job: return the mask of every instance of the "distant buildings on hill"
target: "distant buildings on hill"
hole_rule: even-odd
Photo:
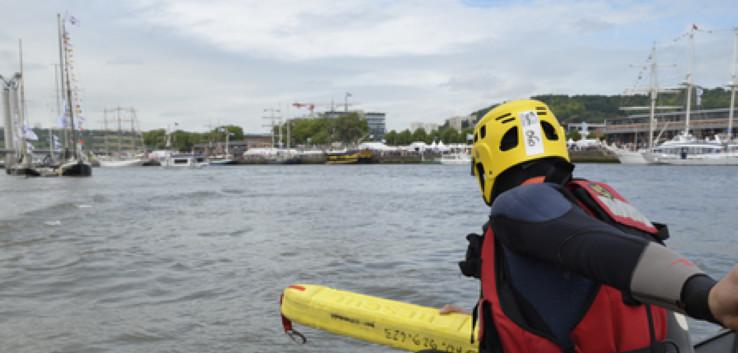
[[[468,115],[466,116],[458,116],[450,118],[446,120],[446,124],[450,127],[455,129],[459,131],[469,128],[473,128],[476,123],[476,117],[473,115]]]
[[[423,129],[428,133],[432,131],[438,130],[438,129],[440,125],[439,124],[431,123],[418,122],[414,122],[410,124],[410,131],[413,132],[417,130],[422,128]]]

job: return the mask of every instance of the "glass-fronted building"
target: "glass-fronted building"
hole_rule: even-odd
[[[386,132],[386,114],[378,112],[368,112],[364,114],[369,128],[370,139],[374,141],[382,141]]]

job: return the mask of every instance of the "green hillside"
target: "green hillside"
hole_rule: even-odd
[[[575,122],[588,122],[599,123],[609,118],[623,117],[625,113],[618,108],[632,106],[646,106],[650,103],[647,95],[564,95],[549,94],[530,97],[545,102],[549,106],[561,123]],[[701,97],[700,108],[696,104],[696,92],[693,92],[693,109],[728,108],[730,101],[730,91],[722,88],[705,89]],[[676,93],[661,93],[656,104],[660,105],[684,106],[686,101],[685,92],[681,91]],[[471,113],[478,119],[498,104]]]

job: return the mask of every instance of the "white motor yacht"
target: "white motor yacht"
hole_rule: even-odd
[[[733,144],[723,143],[719,139],[711,140],[700,140],[696,139],[690,135],[686,136],[682,134],[677,136],[673,139],[657,146],[651,151],[642,153],[646,160],[651,163],[661,164],[684,165],[738,165],[738,144]]]
[[[203,156],[191,154],[170,154],[161,162],[161,166],[165,168],[201,168],[209,165],[208,159]]]

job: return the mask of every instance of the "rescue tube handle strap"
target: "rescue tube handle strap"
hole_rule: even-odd
[[[280,314],[283,328],[285,333],[289,336],[292,341],[298,344],[306,344],[307,340],[305,336],[301,333],[293,328],[291,321],[282,314]],[[283,294],[280,298],[280,307],[283,300]]]

